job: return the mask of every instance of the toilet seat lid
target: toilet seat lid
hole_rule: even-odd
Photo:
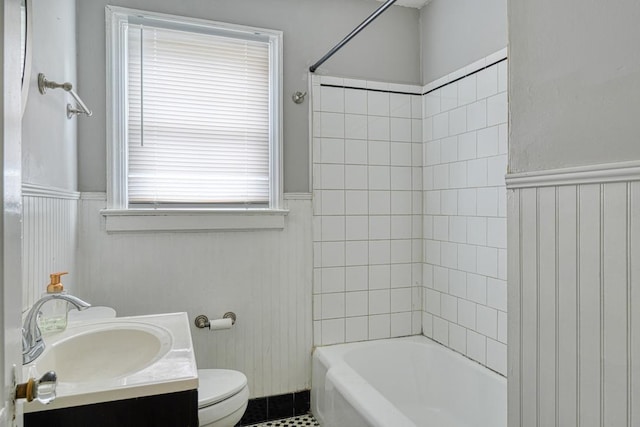
[[[247,379],[245,375],[238,371],[219,369],[203,369],[198,371],[199,384],[198,389],[198,407],[203,408],[215,404],[232,396],[240,392],[247,384]]]

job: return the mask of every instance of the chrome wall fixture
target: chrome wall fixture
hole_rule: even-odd
[[[75,109],[71,104],[67,104],[66,110],[68,119],[71,119],[75,115],[84,114],[88,116],[92,116],[92,112],[74,91],[72,84],[68,82],[62,83],[58,83],[53,81],[47,80],[43,73],[38,73],[38,89],[41,94],[45,94],[47,89],[53,89],[60,88],[69,93],[73,97],[77,104]]]

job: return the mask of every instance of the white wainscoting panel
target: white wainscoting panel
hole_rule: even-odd
[[[640,426],[640,314],[640,225],[640,181],[605,182],[533,187],[529,182],[522,188],[510,188],[508,197],[509,221],[509,350],[508,365],[509,393],[509,426]]]
[[[285,208],[290,210],[283,230],[187,232],[132,232],[108,234],[105,230],[105,219],[99,212],[106,207],[105,194],[83,194],[80,204],[80,237],[78,259],[80,296],[93,304],[113,306],[120,316],[186,311],[191,321],[199,314],[205,314],[211,319],[221,317],[227,310],[237,313],[237,323],[229,330],[211,331],[191,327],[198,367],[235,369],[247,374],[252,397],[275,395],[309,388],[312,344],[312,211],[310,195],[285,197]]]
[[[77,281],[75,256],[77,243],[77,207],[79,194],[74,192],[25,184],[23,188],[23,291],[22,311],[26,311],[46,290],[50,273],[61,271],[69,271],[69,276],[63,276],[62,282],[68,291],[73,292]]]

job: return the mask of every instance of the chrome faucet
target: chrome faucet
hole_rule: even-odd
[[[45,344],[42,338],[41,332],[37,322],[37,318],[41,307],[49,301],[58,299],[67,301],[75,306],[79,310],[83,310],[89,308],[90,304],[72,295],[59,293],[53,293],[46,295],[37,301],[26,316],[22,330],[22,340],[23,364],[28,364],[35,360],[45,349]]]

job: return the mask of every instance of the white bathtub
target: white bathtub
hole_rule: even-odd
[[[322,426],[337,427],[507,427],[506,379],[474,362],[422,336],[399,338],[322,347],[316,349],[313,356],[311,401],[312,411]]]

